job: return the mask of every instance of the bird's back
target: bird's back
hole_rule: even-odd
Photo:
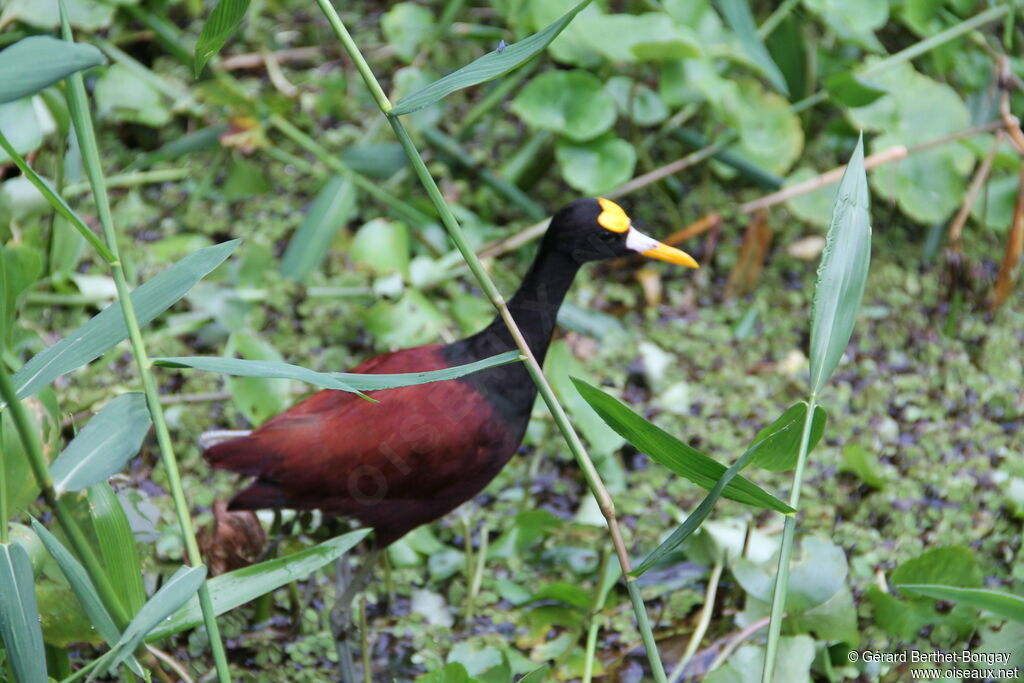
[[[375,528],[378,540],[388,544],[416,526],[439,517],[477,493],[494,477],[519,445],[525,425],[510,424],[498,416],[477,377],[476,381],[452,380],[371,392],[376,404],[351,393],[329,390],[318,392],[245,436],[211,446],[204,454],[213,466],[257,477],[253,483],[230,502],[233,509],[293,508],[319,509],[329,514],[352,516]],[[451,346],[431,345],[384,354],[359,365],[353,372],[374,374],[417,372],[451,367]]]

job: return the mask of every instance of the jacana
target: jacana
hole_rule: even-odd
[[[230,501],[231,509],[320,509],[324,514],[351,517],[372,528],[377,552],[419,525],[436,520],[480,492],[506,464],[523,439],[537,391],[523,363],[511,363],[452,380],[372,392],[379,403],[368,402],[355,394],[332,390],[319,391],[245,436],[213,444],[204,453],[211,465],[254,477],[254,482]],[[610,199],[576,199],[553,216],[533,263],[507,306],[538,362],[542,362],[551,340],[559,308],[579,268],[586,263],[635,253],[696,269],[698,263],[687,253],[663,244],[637,231],[625,211]],[[379,355],[359,365],[353,373],[406,373],[440,369],[465,364],[516,348],[504,322],[497,316],[490,325],[470,337],[448,344],[427,345]],[[350,600],[365,574],[362,569],[341,600]]]

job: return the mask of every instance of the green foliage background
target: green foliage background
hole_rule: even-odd
[[[696,275],[658,266],[636,283],[633,266],[601,265],[582,273],[566,306],[547,370],[611,488],[635,554],[641,558],[698,503],[704,492],[659,470],[608,430],[576,395],[568,374],[601,384],[666,430],[728,465],[758,430],[803,395],[808,302],[817,263],[795,248],[828,225],[832,187],[790,200],[768,215],[773,247],[752,293],[726,297],[725,280],[737,263],[746,221],[736,206],[845,162],[862,129],[869,153],[926,143],[999,118],[991,52],[1006,52],[1016,78],[1024,77],[1021,28],[1000,18],[907,62],[880,68],[886,58],[991,9],[973,0],[751,3],[764,48],[731,17],[729,3],[669,0],[589,5],[538,59],[502,80],[468,89],[404,117],[475,247],[511,236],[578,194],[602,194],[710,143],[731,139],[730,152],[619,199],[636,222],[661,238],[714,210],[724,215],[720,234],[683,245],[706,264]],[[491,318],[351,64],[340,54],[314,5],[293,0],[253,3],[240,30],[195,80],[190,51],[212,6],[196,1],[110,3],[67,1],[79,39],[100,46],[110,62],[87,73],[129,276],[139,284],[199,248],[241,237],[237,253],[145,332],[152,356],[213,354],[294,363],[320,371],[343,371],[379,351],[456,338]],[[1024,627],[892,588],[897,583],[948,583],[1020,591],[1024,469],[1021,463],[1023,305],[1018,291],[992,316],[986,305],[1011,225],[1021,158],[1005,138],[995,149],[991,175],[963,234],[966,266],[948,267],[938,248],[949,220],[961,206],[972,171],[994,145],[991,131],[936,146],[871,172],[875,259],[852,344],[821,399],[830,408],[826,437],[811,455],[779,675],[793,681],[888,673],[845,658],[846,649],[1014,649]],[[523,450],[479,499],[392,547],[390,580],[374,588],[368,617],[376,672],[404,680],[457,662],[479,681],[500,681],[547,663],[557,679],[579,678],[594,597],[602,580],[604,530],[579,474],[543,410],[538,410]],[[114,285],[91,250],[13,169],[0,184],[0,234],[8,276],[4,310],[5,364],[12,370],[111,302]],[[491,50],[544,28],[576,4],[561,0],[510,0],[492,3],[358,3],[338,8],[394,101]],[[681,655],[716,562],[726,567],[706,645],[766,616],[779,519],[723,500],[699,535],[642,580],[667,666]],[[157,371],[197,522],[209,523],[211,505],[238,487],[234,477],[207,469],[194,443],[210,427],[242,428],[263,422],[307,391],[296,382]],[[238,679],[329,680],[334,652],[324,612],[334,590],[322,572],[299,588],[273,593],[270,627],[252,631],[255,606],[239,608],[221,619]],[[57,84],[38,96],[0,105],[0,131],[90,219],[95,213]],[[149,595],[182,561],[181,541],[152,437],[113,484],[131,524]],[[107,402],[138,383],[124,344],[31,398],[28,405],[51,458]],[[599,612],[598,669],[628,678],[644,665],[627,597],[614,587]],[[47,643],[93,641],[53,561],[30,552]],[[0,7],[0,44],[55,29],[57,3],[11,0]],[[6,411],[1,445],[16,519],[41,509]],[[763,649],[755,636],[706,680],[757,680]],[[211,667],[202,632],[162,640],[161,647],[196,672]],[[489,263],[500,289],[511,293],[532,253],[528,246]],[[465,620],[468,546],[480,562],[482,533],[489,535],[474,617]],[[331,530],[314,524],[282,540],[282,555],[323,539]],[[789,479],[780,472],[757,480],[769,491],[786,493]],[[95,654],[87,643],[72,651],[76,665]],[[1024,99],[1011,84],[1010,110],[1020,113]]]

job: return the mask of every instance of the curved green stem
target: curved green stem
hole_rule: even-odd
[[[781,628],[788,588],[789,575],[797,513],[786,516],[776,578],[773,593],[768,636],[762,679],[762,683],[772,683],[774,675],[775,663],[781,633]],[[798,457],[789,504],[795,510],[799,510],[800,495],[809,446],[814,414],[816,407],[817,396],[813,393],[809,399],[799,449]]]
[[[159,398],[159,394],[139,325],[130,296],[130,290],[119,255],[116,232],[113,221],[103,173],[100,164],[98,148],[81,72],[69,77],[68,102],[77,137],[80,143],[83,163],[92,189],[106,245],[113,257],[110,265],[129,338],[154,426],[178,522],[184,539],[188,561],[193,566],[201,566],[203,562],[196,539],[167,425]],[[219,680],[223,683],[231,680],[226,656],[208,587],[205,581],[198,591],[199,600]],[[65,40],[72,41],[70,27],[62,13],[62,33]]]
[[[443,224],[487,298],[505,323],[516,345],[523,356],[527,370],[560,430],[580,468],[607,522],[612,542],[622,569],[655,680],[662,683],[666,680],[663,665],[660,659],[647,614],[637,586],[629,576],[631,565],[615,512],[613,501],[586,450],[527,343],[508,310],[505,300],[485,270],[478,256],[466,240],[460,226],[399,117],[389,115],[391,105],[360,51],[329,0],[316,0],[392,127],[416,174],[439,214]]]

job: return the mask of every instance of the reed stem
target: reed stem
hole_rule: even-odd
[[[655,680],[662,683],[666,680],[663,665],[659,656],[647,614],[634,577],[630,577],[631,565],[615,512],[613,501],[604,484],[521,332],[508,310],[505,300],[485,270],[475,252],[466,240],[460,226],[399,117],[389,115],[392,106],[358,48],[329,0],[316,0],[335,32],[393,129],[414,170],[439,214],[448,234],[462,255],[479,285],[506,325],[525,362],[527,370],[565,439],[606,519],[613,544],[622,569]]]
[[[113,257],[110,265],[129,339],[153,423],[177,518],[185,543],[188,561],[193,567],[204,564],[196,539],[173,448],[154,376],[130,295],[130,289],[119,254],[117,239],[86,93],[82,76],[80,72],[69,77],[68,102],[76,134],[80,143],[83,164],[91,186],[106,245]],[[226,656],[208,587],[205,581],[199,589],[198,595],[219,681],[225,683],[231,680]],[[69,24],[62,13],[62,33],[65,41],[73,41]]]
[[[796,512],[785,517],[783,535],[774,589],[772,593],[772,602],[764,667],[762,674],[762,683],[771,683],[774,677],[775,661],[778,649],[787,593],[791,559],[803,477],[808,453],[811,433],[817,402],[817,394],[812,394],[809,399],[799,447],[798,457],[789,504]]]

